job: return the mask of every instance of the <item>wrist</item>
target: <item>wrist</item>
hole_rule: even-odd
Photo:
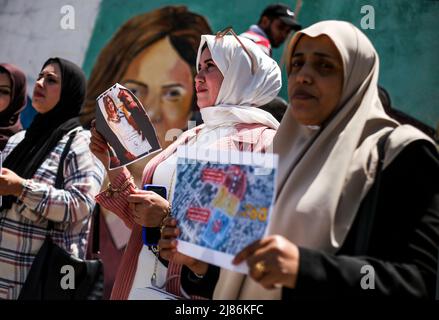
[[[107,187],[104,191],[107,197],[118,197],[120,193],[124,192],[124,191],[132,185],[134,184],[134,180],[132,176],[128,176],[123,182],[123,183],[116,187],[110,183],[109,183]]]
[[[17,197],[17,198],[20,197],[26,185],[26,179],[21,178],[14,189],[14,191],[13,195]]]

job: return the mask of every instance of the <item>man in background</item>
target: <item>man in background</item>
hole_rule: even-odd
[[[245,32],[240,35],[253,41],[260,46],[265,53],[270,56],[272,55],[272,48],[277,48],[283,44],[291,31],[296,31],[301,30],[301,25],[296,21],[294,12],[285,4],[277,3],[279,4],[272,4],[265,8],[261,15],[257,25],[253,25]]]

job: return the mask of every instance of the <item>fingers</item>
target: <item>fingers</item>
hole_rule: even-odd
[[[160,250],[160,256],[168,261],[172,259],[177,252],[177,240],[173,239],[160,239],[158,243]]]
[[[179,234],[179,229],[176,227],[177,223],[176,219],[167,216],[163,222],[163,227],[161,231],[161,238],[159,241],[160,254],[164,259],[168,260],[172,260],[177,253],[177,246],[178,242],[176,239]]]
[[[150,200],[150,196],[149,194],[141,193],[133,193],[129,195],[128,194],[127,201],[130,203],[142,203],[148,206],[152,205],[151,201]]]
[[[162,197],[162,196],[155,192],[148,190],[135,189],[133,195],[137,195],[140,197],[144,196],[145,198],[162,200],[166,200],[166,199]]]
[[[176,252],[177,246],[177,240],[175,239],[160,239],[159,241],[159,245],[160,249],[167,250],[175,250]]]
[[[250,276],[265,288],[267,289],[282,288],[282,275],[279,269],[275,263],[269,259],[264,260],[260,260],[250,268]],[[260,269],[261,263],[263,266],[263,270]]]
[[[89,147],[91,151],[99,153],[107,152],[108,150],[108,145],[105,139],[94,129],[93,128],[92,130],[92,134],[90,140]],[[93,129],[94,130],[94,134],[93,131]]]
[[[175,226],[173,227],[164,227],[161,232],[161,238],[164,239],[174,239],[178,237],[180,233],[179,229]]]
[[[167,227],[173,227],[177,226],[177,220],[174,218],[170,216],[166,217],[163,221],[163,225]]]
[[[270,240],[269,238],[265,238],[257,240],[245,248],[240,252],[236,255],[232,262],[235,265],[240,263],[245,260],[251,255],[259,248],[266,245]]]
[[[101,143],[106,144],[107,142],[103,135],[98,132],[95,127],[93,127],[90,129],[91,135],[91,139],[92,139],[96,142],[97,142]]]
[[[136,203],[129,203],[129,207],[133,214],[133,215],[137,216]]]

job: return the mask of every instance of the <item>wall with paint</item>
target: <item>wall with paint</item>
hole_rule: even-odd
[[[405,0],[304,0],[298,19],[305,27],[321,20],[334,19],[346,20],[361,28],[361,20],[367,13],[361,13],[361,8],[366,5],[371,5],[375,12],[375,29],[364,30],[375,46],[380,56],[381,62],[380,84],[389,91],[394,106],[435,128],[439,120],[439,65],[436,61],[439,54],[439,38],[437,30],[439,30],[439,1],[429,0],[421,0],[417,1]],[[190,10],[204,15],[209,21],[213,30],[219,30],[231,24],[237,32],[243,32],[251,24],[256,22],[265,6],[273,1],[255,0],[225,1],[220,0],[200,1],[168,1],[158,0],[151,2],[140,0],[132,0],[122,6],[118,0],[103,0],[96,25],[84,64],[85,71],[89,72],[100,49],[116,30],[117,25],[139,12],[145,12],[164,5],[175,4],[186,4]],[[280,61],[283,47],[274,50],[274,58]],[[286,77],[281,95],[286,99]],[[296,1],[291,1],[293,9]]]
[[[61,55],[83,65],[85,72],[89,74],[100,51],[123,22],[134,16],[165,5],[186,4],[190,10],[204,15],[215,31],[231,24],[238,33],[245,31],[248,26],[258,20],[260,13],[266,5],[272,2],[268,0],[246,0],[234,1],[212,0],[207,1],[195,0],[157,0],[153,1],[137,0],[124,1],[114,0],[72,0],[67,3],[63,0],[45,0],[34,2],[23,0],[0,0],[0,37],[2,41],[0,52],[0,60],[15,63],[24,69],[28,75],[29,89],[33,87],[36,75],[43,61],[49,56]],[[394,106],[435,128],[439,120],[439,65],[436,61],[439,54],[439,39],[437,31],[439,27],[439,0],[303,0],[303,5],[299,15],[300,22],[306,26],[323,19],[341,19],[349,21],[360,28],[362,16],[361,9],[365,4],[373,6],[375,13],[375,30],[363,30],[371,39],[380,55],[381,63],[381,73],[380,82],[390,93]],[[64,30],[59,26],[63,15],[59,9],[68,3],[75,8],[75,30]],[[280,62],[283,47],[274,51],[274,58]],[[286,84],[280,94],[286,99]],[[287,1],[295,8],[295,1]]]

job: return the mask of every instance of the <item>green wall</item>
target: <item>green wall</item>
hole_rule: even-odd
[[[359,27],[363,15],[360,11],[363,5],[372,5],[375,10],[375,30],[364,30],[375,46],[380,56],[381,63],[380,82],[390,93],[394,106],[435,128],[439,120],[439,50],[439,0],[369,0],[365,1],[355,0],[303,0],[303,6],[298,18],[304,27],[321,20],[334,19],[347,20]],[[266,5],[276,1],[252,0],[183,0],[177,1],[149,0],[131,0],[122,2],[118,0],[102,0],[101,6],[84,64],[84,70],[89,74],[99,51],[123,22],[133,16],[164,5],[185,4],[190,10],[206,16],[213,30],[219,30],[231,24],[238,33],[245,31],[249,25],[257,22],[260,13]],[[274,58],[279,62],[283,47],[274,51]],[[286,98],[286,79],[284,76],[284,85],[280,95]],[[296,1],[284,1],[294,8]]]

